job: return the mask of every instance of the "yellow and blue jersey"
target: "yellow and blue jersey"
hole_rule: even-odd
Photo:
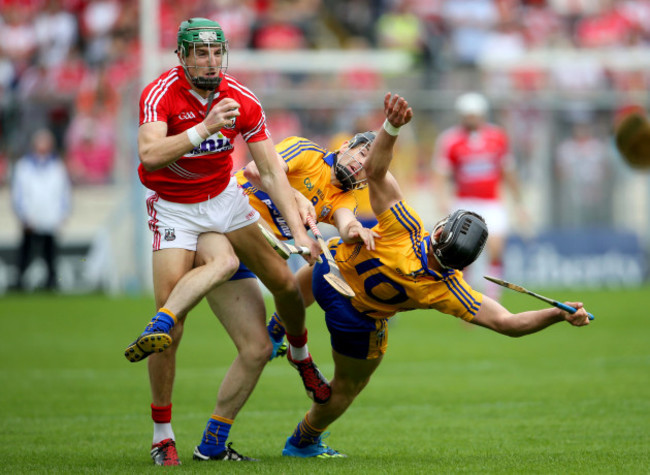
[[[350,302],[358,312],[374,319],[386,319],[399,312],[417,309],[433,309],[471,321],[479,310],[482,300],[482,294],[474,290],[465,282],[461,271],[451,269],[441,273],[430,270],[427,264],[427,248],[431,245],[428,233],[424,231],[420,217],[407,203],[401,201],[378,216],[378,223],[373,229],[383,237],[376,241],[375,251],[368,251],[363,244],[348,244],[332,239],[329,244],[344,278],[352,288],[356,295]]]
[[[344,207],[356,213],[357,199],[356,193],[367,194],[367,189],[351,191],[346,191],[331,184],[332,168],[336,154],[326,150],[310,140],[300,137],[288,137],[275,146],[276,150],[284,160],[288,167],[287,175],[290,185],[310,200],[316,211],[317,221],[333,224],[333,212],[337,209]],[[271,227],[278,238],[283,239],[288,239],[292,238],[288,225],[271,199],[268,194],[257,188],[244,177],[242,168],[235,175],[240,186],[248,196],[251,204]]]

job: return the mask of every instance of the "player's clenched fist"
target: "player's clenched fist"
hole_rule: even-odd
[[[582,302],[563,302],[569,306],[578,309],[575,313],[572,314],[565,311],[562,311],[563,318],[572,325],[577,326],[581,326],[588,325],[590,321],[587,312],[584,308]]]
[[[232,123],[233,119],[240,116],[239,108],[240,104],[232,98],[224,98],[211,108],[204,122],[210,132],[214,133],[218,131],[223,127]]]

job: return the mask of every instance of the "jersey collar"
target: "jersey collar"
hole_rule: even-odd
[[[431,236],[429,235],[423,239],[420,243],[420,247],[421,253],[420,258],[423,268],[425,272],[432,276],[437,280],[441,280],[445,278],[454,273],[454,269],[448,269],[441,273],[433,270],[429,268],[428,263],[428,250],[431,245]]]
[[[323,159],[331,168],[334,164],[335,158],[337,153],[331,152],[323,156]]]

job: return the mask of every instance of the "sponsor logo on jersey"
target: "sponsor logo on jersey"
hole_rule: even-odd
[[[186,111],[179,114],[178,117],[181,120],[185,120],[196,119],[196,116],[193,111]]]
[[[311,182],[310,178],[305,178],[305,179],[303,182],[307,189],[307,190],[311,191],[313,188],[313,186]]]
[[[234,147],[228,138],[219,132],[211,136],[204,140],[201,144],[184,156],[189,157],[217,153],[225,151],[232,150]]]
[[[167,241],[173,241],[176,239],[175,232],[175,228],[166,228],[165,231],[164,239]]]

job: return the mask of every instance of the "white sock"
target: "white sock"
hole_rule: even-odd
[[[307,344],[303,345],[305,346],[300,347],[296,347],[292,345],[290,345],[291,356],[292,360],[297,361],[301,361],[307,359],[309,356],[309,352],[307,346]]]
[[[171,423],[158,423],[154,422],[153,444],[156,444],[166,439],[170,439],[175,440],[175,436],[172,427]]]

